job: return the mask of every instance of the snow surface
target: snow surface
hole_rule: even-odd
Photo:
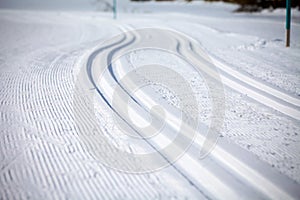
[[[123,3],[117,20],[111,19],[111,13],[71,11],[47,11],[13,10],[1,9],[0,14],[0,109],[1,113],[0,140],[0,199],[16,198],[51,199],[55,198],[88,199],[194,199],[237,197],[242,194],[244,199],[262,198],[255,188],[239,186],[239,180],[230,177],[218,167],[213,168],[215,160],[211,158],[218,155],[224,141],[237,145],[228,157],[242,155],[249,155],[249,162],[261,162],[263,166],[258,168],[273,172],[285,180],[290,180],[299,186],[300,182],[300,123],[298,119],[300,94],[300,16],[299,11],[293,10],[291,37],[291,48],[285,48],[284,10],[277,10],[273,12],[265,11],[256,14],[232,13],[236,6],[230,4],[197,2],[190,4],[179,2],[173,3]],[[104,166],[86,151],[80,141],[77,128],[74,122],[74,85],[80,69],[86,65],[86,58],[105,40],[121,32],[120,27],[129,26],[133,28],[153,27],[162,28],[171,28],[184,33],[197,40],[214,60],[224,81],[226,102],[224,124],[220,136],[220,143],[209,158],[201,162],[193,157],[197,154],[192,148],[187,154],[176,162],[177,168],[168,167],[156,172],[144,174],[129,174],[119,172]],[[179,61],[173,58],[166,59],[160,52],[136,51],[126,56],[122,62],[128,63],[128,70],[145,63],[159,63],[172,67],[184,75],[192,87],[202,109],[198,117],[205,125],[209,126],[211,107],[208,91],[204,84],[203,78]],[[100,98],[96,98],[97,118],[109,137],[120,148],[129,151],[148,150],[145,144],[133,145],[129,139],[121,135],[111,116],[111,111]],[[161,87],[153,87],[155,93],[152,98],[178,108],[178,100],[173,92]],[[248,93],[235,88],[246,87],[279,104],[294,110],[295,114],[273,106],[258,98],[256,99]],[[265,193],[263,182],[258,176],[257,185]],[[14,4],[5,7],[1,0],[1,8],[16,8]],[[225,79],[236,81],[233,85],[225,83]],[[185,174],[189,179],[183,178],[178,172]],[[58,8],[51,5],[49,10]],[[26,8],[20,4],[15,4],[21,7]],[[196,184],[196,188],[189,180]]]

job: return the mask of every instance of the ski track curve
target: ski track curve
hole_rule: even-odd
[[[117,47],[110,51],[108,55],[107,62],[107,66],[111,76],[121,88],[125,90],[125,91],[129,96],[129,94],[121,84],[120,86],[120,84],[116,78],[115,74],[113,73],[111,63],[114,53],[123,48],[135,42],[136,38],[137,37],[133,36],[132,39],[127,42],[123,44],[123,43],[126,39],[126,37],[121,40],[120,41],[99,49],[94,52],[88,59],[87,64],[87,72],[90,80],[98,93],[106,104],[108,106],[128,125],[138,134],[140,135],[140,133],[126,121],[126,119],[121,115],[114,108],[109,101],[105,96],[105,91],[101,91],[98,87],[94,79],[91,71],[92,67],[93,60],[94,60],[96,55],[100,53],[104,50],[111,47],[116,46],[118,46]],[[192,185],[189,186],[195,187],[196,190],[204,197],[210,199],[198,186],[198,185],[194,184],[192,180],[179,169],[171,162],[168,159],[165,155],[161,154],[157,148],[152,144],[146,140],[144,139],[145,142],[152,148],[162,156],[182,178],[186,179],[186,181]],[[140,106],[139,102],[135,100],[133,96],[130,95],[130,98],[136,103]]]
[[[270,190],[272,191],[264,190],[262,191],[269,193],[268,195],[272,195],[270,196],[274,195],[270,193],[275,192],[276,188],[274,191]],[[284,197],[285,196],[285,198],[289,198],[290,197],[284,195],[286,194],[283,193],[279,194],[281,193],[278,193],[276,194],[282,197]],[[293,192],[294,194],[294,195],[298,193],[295,191],[295,187],[296,186],[291,187],[294,188]],[[116,82],[116,80],[115,75],[113,74],[110,75],[115,79]],[[193,182],[192,186],[193,185],[197,185],[197,183]],[[266,183],[265,181],[265,183],[269,184],[267,183],[269,181],[267,180],[263,180],[266,181],[267,181]],[[113,57],[112,56],[108,58],[110,59],[109,60]],[[112,73],[114,72],[110,70],[110,73]],[[243,174],[240,174],[240,176],[243,176]],[[102,94],[102,92],[98,92],[101,94]],[[186,173],[187,173],[187,171],[183,172]],[[103,95],[101,96],[105,98]],[[109,102],[107,100],[104,101]],[[123,89],[125,88],[123,87],[122,87]],[[131,98],[133,98],[132,95]],[[112,106],[110,105],[109,105],[110,107]],[[273,187],[271,186],[270,186],[271,188]],[[194,159],[196,158],[191,158]],[[135,102],[137,102],[136,100]],[[233,167],[232,165],[231,167]],[[246,174],[245,176],[247,176]],[[272,183],[271,184],[272,186]]]

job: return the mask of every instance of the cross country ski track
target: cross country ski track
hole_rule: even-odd
[[[219,139],[218,144],[208,157],[203,160],[199,160],[197,156],[201,148],[201,144],[197,142],[192,145],[186,154],[183,155],[181,159],[174,163],[169,162],[171,166],[176,172],[177,176],[188,181],[188,183],[206,198],[217,198],[238,199],[241,197],[244,199],[298,199],[300,196],[299,185],[283,175],[272,169],[270,170],[268,165],[260,161],[250,153],[233,144],[229,144],[226,140]],[[213,63],[218,67],[224,85],[240,93],[245,93],[251,98],[284,114],[297,120],[300,120],[299,109],[299,99],[294,98],[282,92],[278,91],[233,70],[216,59],[212,58]],[[130,97],[145,113],[138,114],[143,117],[147,111],[147,107],[143,101],[144,97],[139,97],[133,96],[127,91],[126,86],[119,83],[118,78],[121,72],[114,71],[111,65],[114,54],[126,47],[132,45],[139,40],[143,40],[143,38],[137,39],[138,35],[131,34],[125,31],[121,40],[100,48],[92,53],[88,58],[86,71],[88,77],[98,94],[110,109],[112,109],[125,123],[129,119],[121,115],[116,108],[114,108],[109,94],[112,92],[112,88],[98,86],[96,79],[93,74],[93,68],[100,67],[96,64],[97,56],[105,51],[107,56],[105,62],[109,72],[109,76],[102,76],[110,82],[113,81],[123,89]],[[199,69],[204,73],[212,74],[208,60],[204,60],[198,55],[197,50],[193,48],[191,41],[182,40],[182,38],[177,38],[177,44],[176,46],[178,53],[192,59],[200,59],[203,67]],[[158,151],[159,144],[144,140],[154,151]],[[170,130],[175,130],[171,123],[166,125],[170,127]],[[168,155],[159,154],[165,159],[168,160]],[[184,165],[187,161],[190,165]],[[135,132],[140,133],[132,127]],[[151,99],[151,95],[146,98]],[[166,139],[171,141],[171,137]]]

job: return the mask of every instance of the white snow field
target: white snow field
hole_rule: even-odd
[[[91,11],[91,5],[80,6],[83,1],[77,0],[71,11],[60,11],[51,4],[50,9],[30,10],[28,5],[0,4],[0,61],[0,199],[285,199],[300,199],[300,12],[292,9],[291,48],[285,48],[284,10],[266,11],[259,13],[233,13],[237,6],[232,4],[196,2],[187,4],[182,2],[121,3],[117,20],[112,19],[112,13]],[[207,146],[208,154],[204,154]]]

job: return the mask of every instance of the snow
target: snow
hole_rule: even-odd
[[[94,12],[94,7],[88,2],[77,0],[72,5],[67,1],[38,3],[33,0],[27,0],[21,3],[16,0],[10,1],[1,0],[0,21],[0,122],[0,199],[20,198],[47,199],[60,198],[83,199],[212,199],[227,198],[233,199],[274,198],[278,197],[299,199],[300,170],[300,128],[299,124],[300,90],[300,15],[298,10],[292,10],[291,48],[285,48],[284,10],[264,11],[260,13],[232,13],[238,7],[232,4],[197,2],[192,3],[178,2],[163,2],[131,3],[120,1],[118,19],[114,21],[110,12]],[[107,166],[97,159],[82,142],[80,134],[83,130],[90,130],[94,123],[100,124],[101,130],[117,149],[133,153],[145,154],[163,148],[177,136],[172,133],[178,129],[180,118],[178,111],[180,98],[170,89],[160,85],[148,86],[134,93],[134,99],[146,107],[139,107],[133,103],[130,107],[130,118],[140,129],[151,122],[151,116],[143,110],[156,103],[164,106],[167,117],[164,134],[151,137],[148,142],[137,140],[123,134],[112,115],[112,111],[98,94],[91,98],[83,92],[85,87],[95,92],[94,86],[88,81],[77,91],[78,77],[85,67],[88,59],[106,41],[126,29],[150,28],[148,27],[180,31],[197,42],[207,53],[216,66],[224,84],[225,100],[225,114],[217,145],[205,159],[199,161],[200,147],[212,121],[212,102],[205,78],[178,57],[156,50],[139,50],[131,52],[122,57],[112,67],[117,80],[121,80],[124,75],[141,65],[156,64],[167,66],[183,76],[190,86],[198,102],[198,118],[201,123],[197,130],[204,133],[196,138],[191,147],[174,164],[149,173],[134,174],[121,172]],[[103,80],[97,83],[109,101],[113,98],[112,91],[117,84],[107,71]],[[93,109],[97,110],[95,119],[90,118],[86,111],[90,108],[89,102],[94,102]],[[82,124],[76,124],[77,117],[76,109],[81,112]],[[169,77],[170,81],[179,88],[181,84]],[[135,83],[125,82],[123,87],[131,87]],[[107,153],[113,157],[114,153],[107,148]],[[79,109],[73,106],[81,101]],[[130,33],[125,42],[130,40]]]

